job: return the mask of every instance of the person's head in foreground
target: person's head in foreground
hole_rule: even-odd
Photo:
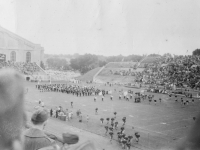
[[[20,74],[13,70],[7,69],[3,69],[1,70],[0,71],[0,149],[3,150],[21,150],[22,148],[22,142],[23,142],[21,134],[21,130],[23,129],[24,123],[24,80],[22,76]]]
[[[36,128],[43,130],[47,123],[48,117],[49,117],[48,114],[49,116],[48,110],[42,108],[34,112],[31,118],[31,121],[35,129]]]
[[[45,128],[48,118],[49,113],[48,112],[46,109],[41,108],[41,109],[36,110],[33,114],[31,118],[32,126],[32,128],[30,128],[24,132],[24,146],[25,150],[35,150],[52,145],[54,141],[47,136],[43,130]]]

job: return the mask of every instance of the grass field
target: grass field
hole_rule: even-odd
[[[117,86],[113,86],[111,87],[103,85],[93,84],[97,87],[105,89],[112,90],[114,98],[112,102],[110,99],[110,95],[106,95],[103,102],[101,100],[101,96],[98,96],[96,102],[94,102],[94,96],[86,96],[78,97],[71,94],[66,94],[55,92],[39,92],[35,87],[35,83],[27,83],[28,93],[24,96],[26,96],[26,108],[27,112],[33,112],[35,106],[37,106],[39,100],[45,101],[45,105],[48,109],[58,107],[56,106],[61,106],[66,109],[72,110],[74,114],[74,118],[70,121],[63,122],[53,118],[50,121],[56,123],[57,122],[71,126],[74,128],[81,129],[90,133],[94,133],[101,136],[109,142],[108,136],[105,136],[105,131],[104,127],[100,123],[100,118],[114,117],[113,112],[117,111],[117,119],[119,123],[120,128],[122,124],[122,117],[127,116],[127,122],[125,126],[125,133],[130,135],[134,135],[137,130],[141,136],[140,140],[138,144],[133,140],[133,145],[132,150],[136,147],[140,149],[150,149],[154,150],[164,148],[162,147],[169,148],[176,144],[178,140],[183,139],[187,133],[189,129],[194,122],[192,118],[198,114],[199,110],[199,100],[195,98],[195,104],[190,103],[186,107],[181,106],[180,99],[179,97],[179,102],[175,102],[173,97],[171,98],[167,95],[159,94],[155,94],[155,99],[162,98],[162,103],[159,102],[155,105],[154,103],[148,104],[150,103],[146,100],[139,103],[134,103],[132,98],[130,101],[120,100],[118,99],[119,93],[118,91],[122,89],[124,90],[128,90],[128,88]],[[76,112],[79,108],[83,115],[83,122],[79,123],[76,116]],[[101,148],[102,144],[110,146],[109,150],[115,145],[110,145],[110,142],[103,143],[99,141],[101,144],[97,145]],[[88,125],[86,122],[86,115],[89,115],[90,119]],[[95,108],[99,109],[99,114],[95,116]],[[72,109],[69,102],[74,101],[74,106]],[[130,89],[136,92],[140,89]],[[115,131],[115,140],[116,136],[117,131]],[[116,89],[116,92],[113,90]],[[104,124],[106,123],[104,120]]]

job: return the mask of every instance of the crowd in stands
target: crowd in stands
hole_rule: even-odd
[[[69,80],[70,78],[74,78],[80,76],[80,73],[75,72],[71,71],[66,71],[68,72],[63,71],[51,70],[46,70],[44,71],[48,74],[46,75],[49,75],[53,78],[61,80]]]
[[[155,62],[151,64],[148,64],[148,66],[137,78],[140,82],[149,83],[147,84],[167,85],[173,84],[179,87],[184,87],[184,85],[187,85],[188,87],[195,88],[199,87],[199,82],[198,84],[200,77],[199,78],[200,72],[199,67],[197,64],[199,60],[199,57],[195,56],[177,56],[173,58],[167,58],[164,60]]]
[[[192,88],[196,88],[196,89],[200,87],[200,57],[198,56],[191,56],[187,55],[189,56],[181,56],[167,57],[169,58],[163,57],[157,58],[154,62],[146,64],[145,63],[145,67],[144,71],[140,72],[136,72],[131,68],[127,70],[123,70],[114,72],[110,70],[111,73],[115,75],[130,76],[134,76],[135,78],[135,82],[138,82],[146,84],[152,84],[165,86],[166,88],[170,88],[171,85],[175,85],[178,87],[182,87],[187,86]]]
[[[128,76],[135,76],[135,72],[133,72],[131,68],[128,70],[121,70],[123,69],[116,71],[114,71],[110,70],[111,74],[117,75]]]
[[[20,72],[21,73],[22,73],[26,75],[31,75],[35,73],[40,71],[40,69],[34,61],[34,63],[24,62],[18,62],[6,61],[2,61],[4,62],[0,62],[0,68],[12,68]]]

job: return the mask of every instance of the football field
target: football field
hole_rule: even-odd
[[[56,107],[61,106],[65,109],[71,110],[73,113],[73,119],[69,121],[64,122],[59,120],[55,118],[51,118],[49,122],[54,122],[48,126],[53,126],[58,122],[65,125],[65,124],[74,132],[80,129],[86,133],[84,134],[91,133],[101,136],[103,140],[99,141],[100,145],[97,145],[97,148],[101,149],[107,146],[111,148],[114,144],[109,143],[109,136],[105,134],[105,130],[104,126],[106,123],[106,118],[110,118],[114,117],[114,112],[117,112],[116,119],[119,123],[119,129],[122,125],[122,118],[126,116],[127,120],[125,127],[125,133],[134,137],[134,133],[137,132],[141,135],[139,143],[135,143],[135,138],[133,138],[132,146],[133,145],[132,149],[160,149],[164,147],[168,148],[173,146],[179,140],[184,138],[187,133],[194,122],[193,117],[195,117],[199,111],[199,100],[195,98],[195,102],[185,106],[181,106],[180,98],[178,97],[179,102],[175,102],[174,97],[170,98],[168,95],[151,93],[146,92],[146,94],[154,94],[157,101],[157,103],[151,102],[150,105],[147,99],[139,103],[134,103],[134,97],[128,101],[124,100],[126,99],[119,100],[119,91],[123,89],[125,91],[130,89],[120,86],[116,85],[112,87],[98,84],[85,84],[88,86],[94,85],[99,88],[102,89],[112,90],[113,94],[113,100],[110,100],[110,95],[106,95],[103,102],[101,99],[101,96],[97,96],[97,100],[98,101],[94,102],[94,96],[84,96],[78,97],[72,94],[63,93],[55,92],[41,92],[35,88],[36,83],[27,82],[25,86],[29,89],[26,95],[25,93],[25,104],[27,112],[32,113],[37,105],[39,100],[43,101],[48,109],[56,109]],[[83,117],[83,122],[81,123],[76,115],[76,111],[80,109],[82,113]],[[90,116],[89,123],[86,123],[86,115]],[[101,125],[100,118],[104,118],[104,125]],[[132,88],[130,90],[134,91],[134,93],[141,90]],[[117,133],[119,130],[114,132],[114,138],[117,139]],[[98,115],[95,114],[95,108],[98,108]],[[73,101],[74,106],[72,109],[70,103]],[[61,134],[65,129],[60,129]],[[160,97],[162,100],[160,103],[158,100]],[[121,150],[120,145],[114,145],[120,148]],[[187,98],[182,98],[185,100]],[[105,140],[107,142],[102,142]]]

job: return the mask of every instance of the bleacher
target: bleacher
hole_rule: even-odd
[[[40,68],[38,67],[36,63],[32,63],[18,62],[4,61],[5,62],[0,62],[0,68],[12,68],[16,70],[17,71],[18,71],[23,74],[28,75],[32,75],[36,73],[39,73],[40,72]]]
[[[23,74],[26,79],[26,80],[31,81],[37,82],[38,81],[49,81],[50,78],[49,77],[43,69],[34,62],[33,63],[21,62],[4,61],[1,61],[0,64],[0,68],[11,68]]]
[[[199,56],[178,56],[174,57],[147,57],[143,60],[142,60],[137,68],[132,68],[131,66],[137,63],[127,62],[113,62],[106,65],[105,69],[102,70],[99,74],[97,78],[100,79],[101,77],[105,78],[107,76],[108,79],[114,81],[115,77],[120,79],[120,75],[121,77],[121,82],[124,82],[124,78],[125,76],[131,80],[134,78],[136,83],[137,82],[141,82],[145,84],[153,84],[164,85],[168,86],[175,82],[178,87],[183,85],[184,84],[185,84],[190,87],[195,88],[200,88],[200,80],[199,82],[200,76],[200,66],[198,65],[200,60]],[[142,71],[137,71],[139,69]]]
[[[147,66],[147,64],[154,63],[158,61],[160,57],[147,57],[139,64],[138,68],[146,68]]]
[[[62,81],[60,80],[68,81],[72,78],[74,78],[80,76],[80,73],[75,72],[71,71],[64,72],[64,71],[49,70],[46,70],[47,75],[51,76],[51,80],[57,80]]]
[[[134,66],[137,62],[112,62],[108,63],[105,67],[106,68],[133,68]]]

